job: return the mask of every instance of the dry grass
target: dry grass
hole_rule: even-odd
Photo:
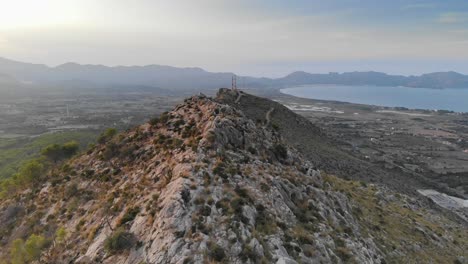
[[[449,231],[443,224],[449,224],[450,220],[442,216],[437,220],[432,217],[429,212],[422,210],[413,210],[404,206],[405,202],[401,195],[394,196],[398,198],[383,205],[379,205],[379,199],[376,194],[377,190],[376,186],[369,186],[353,181],[344,180],[327,174],[323,179],[330,184],[333,190],[345,193],[355,204],[353,215],[358,219],[363,236],[373,236],[381,250],[386,254],[390,254],[396,249],[404,252],[405,256],[399,257],[396,255],[387,255],[388,259],[391,263],[403,263],[408,259],[417,259],[422,263],[453,263],[457,257],[465,254],[468,247],[468,240],[465,239],[457,245],[449,240],[442,243],[442,247],[428,235],[415,229],[418,225],[426,234],[447,234],[453,237],[468,237],[468,230],[454,227]],[[419,245],[421,249],[417,250],[411,249],[415,245]]]

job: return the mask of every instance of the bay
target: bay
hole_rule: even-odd
[[[405,107],[411,109],[448,110],[458,112],[468,112],[468,89],[433,89],[423,88],[397,87],[363,86],[327,85],[306,85],[302,86],[298,86],[281,89],[282,93],[299,97],[312,99],[336,101],[354,103],[392,107]]]

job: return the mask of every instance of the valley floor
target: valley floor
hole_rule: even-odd
[[[440,188],[449,190],[458,197],[468,199],[468,114],[402,109],[317,100],[304,99],[281,94],[273,94],[271,98],[285,105],[292,110],[304,116],[320,127],[324,129],[326,133],[342,142],[342,146],[356,155],[388,169],[400,170],[422,176],[429,181],[433,181]]]

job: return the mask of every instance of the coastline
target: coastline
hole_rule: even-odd
[[[437,112],[447,112],[464,114],[468,113],[468,106],[463,99],[468,97],[468,90],[462,89],[450,89],[414,88],[397,86],[393,87],[389,86],[382,86],[362,85],[356,86],[334,85],[327,84],[325,85],[305,85],[286,87],[277,90],[281,94],[306,99],[344,103],[374,106],[389,109],[418,111]],[[379,89],[377,94],[374,89]]]

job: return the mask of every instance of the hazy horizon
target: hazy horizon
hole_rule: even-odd
[[[199,67],[211,72],[235,72],[242,75],[272,77],[280,77],[297,70],[316,73],[362,71],[377,71],[391,74],[412,75],[440,71],[456,71],[468,75],[468,2],[455,0],[445,1],[409,1],[399,0],[390,2],[362,1],[279,1],[216,1],[212,0],[192,1],[129,1],[53,0],[37,1],[19,0],[15,2],[0,0],[0,56],[13,60],[54,66],[68,62],[84,64],[123,65],[142,65],[155,64],[179,67]]]
[[[169,65],[154,63],[138,65],[137,64],[121,65],[123,64],[109,65],[98,63],[94,64],[82,63],[75,61],[68,61],[53,65],[49,65],[44,63],[38,62],[22,61],[10,58],[0,57],[4,59],[16,62],[45,65],[50,68],[54,68],[69,63],[75,63],[84,66],[89,65],[111,67],[141,67],[153,65],[174,67],[179,68],[200,68],[208,72],[216,73],[229,72],[242,76],[246,76],[260,78],[264,77],[267,78],[279,78],[284,77],[294,72],[302,71],[314,74],[342,73],[357,72],[381,72],[390,75],[413,76],[419,76],[425,74],[437,72],[447,72],[452,71],[467,75],[468,75],[468,71],[446,70],[438,70],[438,67],[433,67],[432,70],[426,71],[418,71],[403,73],[397,70],[393,71],[377,70],[377,69],[386,67],[363,68],[359,70],[353,69],[350,62],[343,62],[339,65],[335,65],[336,62],[312,62],[295,68],[293,67],[289,70],[284,68],[282,72],[276,74],[271,72],[268,74],[263,75],[259,74],[242,74],[242,71],[238,72],[234,71],[222,71],[214,69],[210,70],[199,66]],[[385,62],[375,62],[375,65],[381,66],[385,64]],[[405,66],[409,69],[413,63],[405,63]],[[449,64],[451,62],[444,62],[445,63]],[[387,68],[391,70],[391,67]],[[432,69],[429,66],[428,69]],[[331,70],[324,70],[329,69]]]

